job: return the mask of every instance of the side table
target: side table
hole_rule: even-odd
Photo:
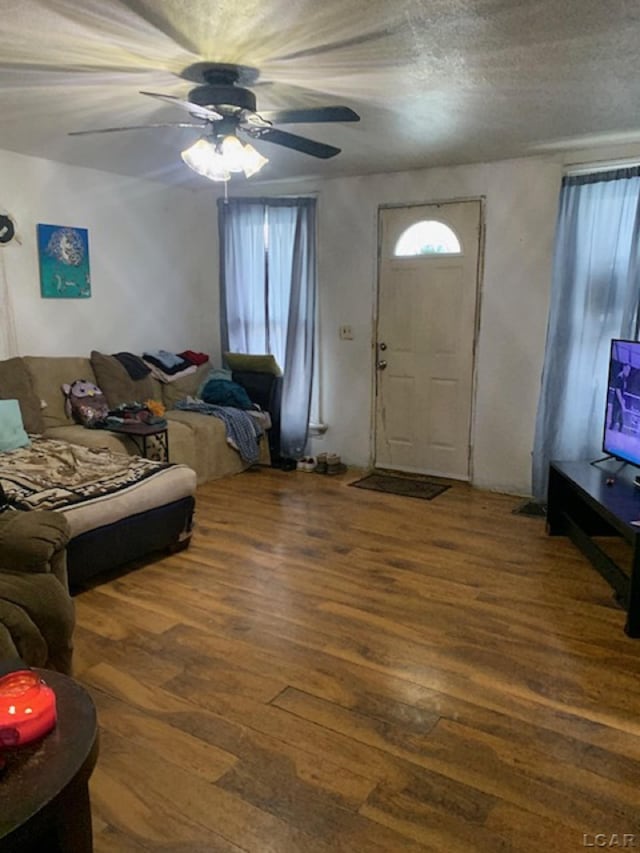
[[[93,847],[88,782],[98,756],[98,732],[95,706],[87,691],[73,679],[57,672],[35,669],[56,694],[57,726],[42,739],[18,748],[2,748],[2,754],[7,764],[0,774],[0,853],[92,853]]]
[[[148,439],[155,438],[160,447],[162,458],[160,461],[169,462],[168,426],[159,426],[136,421],[130,423],[126,423],[106,427],[107,431],[130,436],[139,450],[141,455],[148,459]]]

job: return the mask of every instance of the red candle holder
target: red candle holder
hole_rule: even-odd
[[[0,746],[18,746],[23,745],[47,734],[55,725],[57,719],[55,693],[36,673],[30,670],[16,670],[0,678]]]

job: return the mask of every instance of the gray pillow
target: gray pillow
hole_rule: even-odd
[[[45,428],[40,401],[35,392],[30,373],[23,359],[16,357],[0,362],[0,399],[18,399],[24,427],[28,433],[42,434]]]
[[[143,402],[148,399],[154,398],[154,387],[150,375],[138,380],[133,380],[123,365],[115,356],[107,355],[92,350],[90,360],[98,385],[105,396],[111,409],[126,403]]]

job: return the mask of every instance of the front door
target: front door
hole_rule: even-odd
[[[376,373],[375,465],[382,468],[423,473],[464,480],[470,479],[471,422],[481,214],[480,200],[380,210],[380,228]]]

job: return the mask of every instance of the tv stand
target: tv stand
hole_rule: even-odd
[[[630,477],[620,476],[618,472],[600,469],[585,461],[581,462],[551,462],[549,474],[547,520],[547,532],[551,535],[568,535],[613,588],[617,599],[627,612],[625,631],[629,637],[640,638],[640,527],[631,523],[640,519],[640,489]],[[626,572],[593,540],[593,536],[619,536],[631,545],[632,555],[630,571]]]

